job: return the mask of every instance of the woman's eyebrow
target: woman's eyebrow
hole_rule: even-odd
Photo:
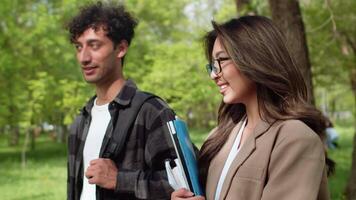
[[[226,52],[224,51],[219,51],[215,53],[215,58],[217,58],[222,54],[226,54]]]

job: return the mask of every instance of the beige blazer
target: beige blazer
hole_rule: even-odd
[[[219,199],[234,200],[321,200],[328,200],[329,196],[325,166],[325,158],[323,145],[318,135],[305,124],[298,120],[288,120],[284,121],[277,121],[272,124],[262,121],[259,122],[254,131],[246,140],[232,164],[225,179]],[[239,129],[242,123],[240,122],[236,126],[230,135],[228,140],[210,164],[207,180],[206,191],[207,200],[213,200],[218,182],[226,159]]]

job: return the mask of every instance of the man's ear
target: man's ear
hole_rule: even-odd
[[[122,58],[126,55],[128,48],[128,42],[126,40],[122,40],[119,44],[118,43],[116,47],[117,53],[117,57],[121,59]]]

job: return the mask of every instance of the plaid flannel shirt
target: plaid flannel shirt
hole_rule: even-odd
[[[114,161],[118,169],[117,184],[115,190],[108,190],[97,186],[96,195],[97,199],[118,199],[122,200],[137,199],[170,199],[170,195],[173,190],[168,183],[166,175],[164,161],[167,159],[172,159],[176,158],[175,150],[169,135],[166,130],[166,122],[174,119],[175,115],[173,111],[160,99],[155,97],[146,101],[142,106],[139,112],[131,130],[128,134],[123,148],[119,155],[111,159]],[[91,117],[91,110],[95,97],[95,95],[82,110],[80,114],[76,119],[71,128],[68,140],[68,163],[67,200],[79,200],[82,188],[84,171],[83,166],[83,150],[85,141],[89,128]],[[109,105],[109,111],[112,117],[120,113],[120,109],[129,105],[134,95],[138,90],[132,81],[128,80],[118,95]],[[121,126],[112,119],[107,128],[103,141],[99,156],[101,158],[111,138],[115,133],[114,126]]]

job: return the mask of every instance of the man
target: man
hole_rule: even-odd
[[[71,42],[75,45],[77,58],[80,63],[84,79],[95,86],[96,94],[84,107],[71,128],[68,145],[68,199],[72,200],[107,199],[170,199],[170,194],[172,190],[167,181],[164,165],[165,159],[175,159],[176,155],[169,135],[165,130],[167,121],[174,119],[174,113],[163,101],[152,95],[139,91],[131,80],[125,80],[123,73],[123,62],[134,33],[134,28],[137,24],[136,20],[126,11],[122,5],[112,5],[99,2],[82,8],[79,14],[72,19],[68,26]]]

